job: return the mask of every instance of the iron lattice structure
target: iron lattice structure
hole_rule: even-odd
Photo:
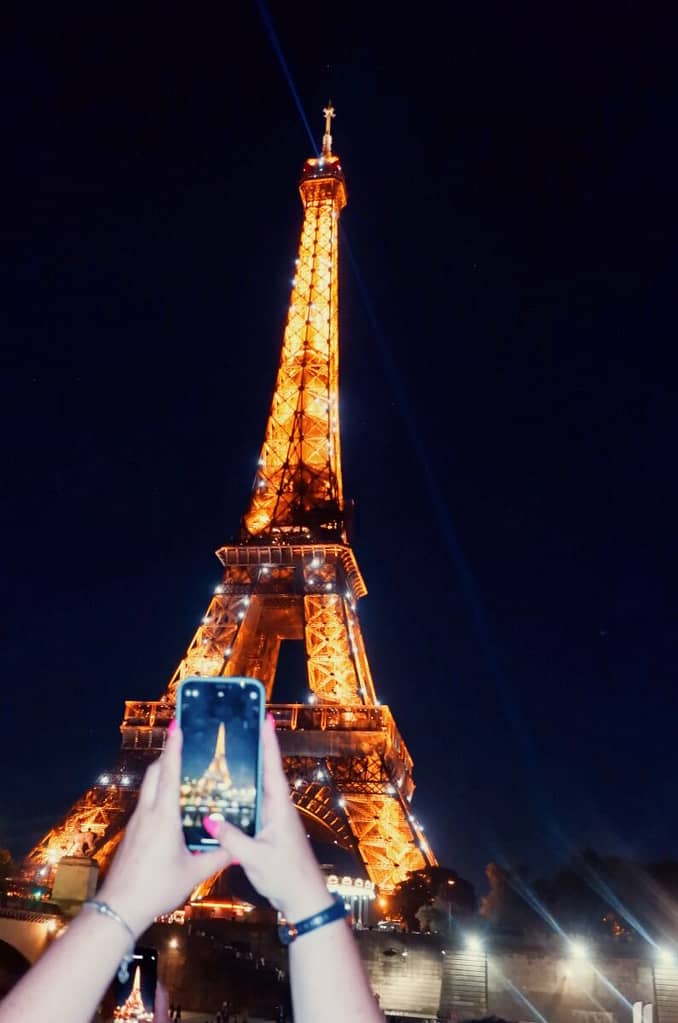
[[[250,502],[242,521],[240,542],[217,550],[224,571],[200,625],[160,701],[125,703],[121,753],[114,770],[100,779],[28,856],[26,872],[47,884],[61,855],[93,855],[105,870],[133,807],[145,766],[160,753],[174,709],[176,686],[186,675],[258,677],[265,685],[269,707],[276,719],[292,796],[315,836],[353,851],[377,886],[388,893],[409,872],[437,862],[409,808],[413,792],[412,761],[388,707],[378,703],[355,607],[367,591],[348,540],[341,471],[338,401],[338,219],[347,199],[344,178],[330,135],[332,108],[327,109],[322,155],[305,161],[300,186],[304,217],[278,375]],[[289,639],[305,643],[309,704],[277,705],[272,702],[280,645]]]

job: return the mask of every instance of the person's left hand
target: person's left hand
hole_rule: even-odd
[[[136,935],[141,934],[157,916],[175,909],[198,884],[225,868],[233,859],[225,850],[191,855],[185,844],[181,827],[179,796],[182,736],[175,722],[171,722],[164,753],[148,768],[142,784],[136,809],[129,821],[123,838],[104,883],[97,897],[106,902],[127,922]]]

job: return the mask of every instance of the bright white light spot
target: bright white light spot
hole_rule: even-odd
[[[323,770],[322,769],[318,769],[315,773],[315,778],[319,781],[324,780],[325,776],[325,774]]]
[[[294,780],[294,785],[295,789],[299,789],[303,784],[303,783],[302,779],[298,778]]]
[[[237,619],[241,621],[243,620],[245,616],[245,612],[241,610],[237,614]]]
[[[329,582],[325,584],[325,590],[329,592],[333,589],[332,583]]]
[[[230,656],[232,652],[232,648],[231,647],[227,647],[223,652],[224,657],[228,657]]]
[[[245,606],[249,606],[251,599],[249,596],[247,596],[243,599],[243,604],[244,602]]]
[[[110,776],[105,774],[104,774],[100,776],[99,780],[100,784],[104,785],[108,785],[110,782]]]
[[[214,589],[214,593],[218,595],[219,594],[223,594],[224,590],[224,588],[223,584],[218,584]]]
[[[394,795],[396,791],[395,787],[391,784],[389,784],[386,789],[388,795]]]
[[[312,692],[308,695],[307,700],[308,704],[315,704],[317,699],[316,694]]]
[[[675,954],[672,949],[665,947],[661,947],[657,949],[657,956],[664,965],[671,965],[675,964],[676,958]]]
[[[484,947],[484,943],[480,937],[476,935],[469,935],[466,939],[466,945],[469,951],[478,953],[483,951]]]
[[[570,942],[570,955],[574,958],[582,960],[588,958],[589,954],[589,946],[584,942],[579,940]]]
[[[202,619],[202,624],[205,625],[209,624],[211,620],[211,618],[209,615],[205,615]]]
[[[130,783],[131,779],[127,775],[123,775],[121,778],[121,784],[124,786],[128,786]]]
[[[174,937],[170,939],[168,944],[170,949],[177,949],[179,945],[179,940],[175,937]]]
[[[344,808],[346,804],[344,799],[342,798],[341,797],[338,801],[338,805],[342,808]]]
[[[318,569],[321,565],[321,561],[319,557],[315,557],[311,560],[310,565],[310,567],[314,569]]]
[[[38,872],[38,876],[43,877],[48,873],[48,871],[47,867],[42,867]]]

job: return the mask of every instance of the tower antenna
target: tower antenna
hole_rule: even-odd
[[[325,132],[323,136],[322,149],[322,156],[325,158],[332,156],[332,142],[331,125],[332,119],[337,115],[330,99],[327,106],[323,110],[325,117]]]

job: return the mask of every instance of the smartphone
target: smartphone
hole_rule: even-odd
[[[154,1008],[157,980],[158,951],[154,948],[137,946],[134,951],[134,957],[129,967],[129,978],[122,984],[116,976],[113,986],[113,998],[114,1006],[112,1020],[140,1021],[138,1023],[152,1023],[154,1016]]]
[[[225,819],[252,837],[260,827],[262,762],[261,731],[265,709],[265,688],[259,680],[242,677],[188,677],[181,683],[177,697],[177,720],[183,732],[182,762],[179,800],[184,838],[191,851],[211,851],[219,842],[209,835],[203,825],[204,818]]]

